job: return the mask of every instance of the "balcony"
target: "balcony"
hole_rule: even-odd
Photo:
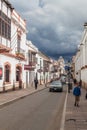
[[[44,72],[49,72],[49,67],[44,67],[44,71],[43,69]]]
[[[36,64],[36,62],[34,61],[29,61],[29,65],[31,66],[35,66]]]
[[[23,60],[25,60],[25,50],[21,49],[15,51],[16,58]]]
[[[11,49],[11,48],[8,47],[2,44],[0,44],[0,53],[6,53],[12,50]]]

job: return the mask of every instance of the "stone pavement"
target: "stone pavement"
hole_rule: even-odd
[[[42,91],[41,90],[46,88],[45,85],[39,85],[37,89],[36,88],[36,91],[34,87],[30,87],[26,89],[21,89],[13,91],[8,92],[0,93],[0,108],[2,108],[2,107],[7,105],[22,98],[34,93],[38,91]]]
[[[83,89],[81,89],[82,92],[80,100],[80,107],[75,107],[74,104],[74,97],[71,90],[70,94],[69,92],[68,94],[67,101],[66,112],[65,119],[65,123],[64,130],[87,130],[87,99],[85,99],[85,97],[86,91]]]

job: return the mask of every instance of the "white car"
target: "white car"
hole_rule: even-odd
[[[63,90],[63,86],[61,82],[59,81],[52,81],[54,82],[50,83],[49,88],[49,92],[62,92]]]

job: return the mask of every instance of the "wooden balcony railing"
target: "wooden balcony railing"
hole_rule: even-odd
[[[25,59],[25,50],[21,49],[20,50],[16,50],[15,53],[17,58],[24,59]]]
[[[0,44],[0,53],[3,53],[11,51],[11,48],[6,46],[2,44]]]
[[[35,66],[36,64],[36,62],[34,61],[29,61],[29,65],[31,66]]]

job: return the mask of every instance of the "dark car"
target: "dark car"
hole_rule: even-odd
[[[59,81],[53,81],[49,86],[49,92],[62,92],[63,90],[63,86],[61,82]]]

